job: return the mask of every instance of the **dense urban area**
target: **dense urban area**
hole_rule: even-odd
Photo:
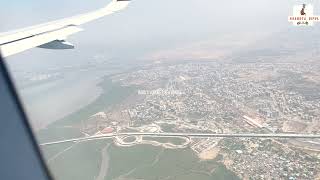
[[[297,133],[314,134],[319,133],[320,101],[319,89],[320,75],[318,71],[319,67],[292,63],[279,63],[275,64],[269,63],[232,63],[222,64],[213,62],[167,64],[159,62],[138,70],[112,76],[112,81],[119,83],[123,86],[136,87],[135,93],[128,98],[125,102],[111,109],[92,115],[89,119],[82,122],[82,132],[87,135],[102,134],[121,132],[177,132],[210,133]],[[202,160],[215,159],[223,164],[230,170],[236,173],[241,179],[314,179],[319,178],[320,158],[320,141],[316,139],[269,139],[243,138],[239,139],[221,138],[182,138],[182,144],[171,142],[163,143],[151,138],[137,136],[135,137],[118,137],[113,140],[120,146],[129,146],[139,144],[150,144],[167,148],[185,148],[190,147]]]

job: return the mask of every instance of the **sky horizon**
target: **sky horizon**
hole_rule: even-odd
[[[49,64],[58,65],[69,65],[82,62],[87,62],[89,58],[97,54],[103,54],[110,59],[149,59],[153,60],[167,58],[218,58],[230,49],[248,45],[253,42],[267,37],[271,34],[285,31],[293,27],[286,19],[291,14],[293,2],[284,2],[265,0],[260,1],[246,0],[240,2],[235,0],[221,1],[204,0],[174,1],[167,0],[157,1],[140,0],[132,1],[128,8],[120,12],[100,19],[91,23],[81,26],[85,31],[71,36],[68,40],[76,46],[75,50],[57,51],[35,48],[9,58],[8,63],[17,68],[28,68],[43,67]],[[20,2],[15,1],[3,2],[5,8],[0,11],[1,22],[0,31],[3,32],[75,15],[91,11],[105,6],[111,0],[87,0],[49,1],[32,0]]]

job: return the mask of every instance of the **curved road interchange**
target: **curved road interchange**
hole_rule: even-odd
[[[96,135],[78,138],[67,139],[63,140],[41,143],[40,146],[45,146],[58,144],[74,142],[79,142],[90,141],[94,140],[107,139],[119,136],[139,136],[144,135],[142,136],[161,137],[191,137],[204,138],[215,137],[236,138],[313,138],[311,139],[319,138],[320,140],[320,134],[284,134],[286,133],[278,134],[243,134],[227,133],[229,134],[223,133],[161,133],[139,132],[133,132],[131,133],[116,133],[100,135]]]

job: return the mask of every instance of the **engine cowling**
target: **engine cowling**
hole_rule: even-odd
[[[56,41],[52,41],[48,43],[38,46],[39,48],[50,49],[74,49],[75,47],[74,45],[69,42],[68,42],[64,40],[54,40]]]

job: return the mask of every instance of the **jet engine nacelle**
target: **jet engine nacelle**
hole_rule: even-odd
[[[50,49],[74,49],[75,47],[74,45],[64,40],[54,40],[56,41],[52,41],[48,43],[38,46],[39,48]]]

